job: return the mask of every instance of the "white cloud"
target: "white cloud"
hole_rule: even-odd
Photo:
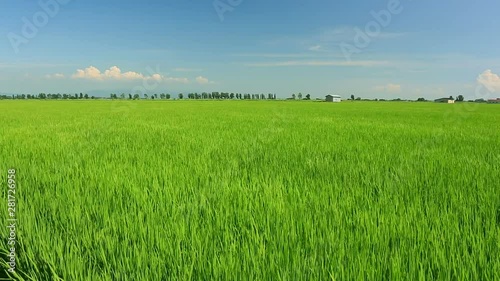
[[[72,77],[76,79],[91,79],[102,80],[103,78],[102,74],[101,74],[100,70],[93,66],[91,66],[83,70],[82,69],[78,69],[77,71]]]
[[[317,46],[313,46],[308,49],[311,51],[317,51],[321,50],[322,46],[321,48],[321,45],[315,45]]]
[[[246,64],[246,66],[257,67],[273,67],[294,66],[337,66],[350,67],[355,66],[368,67],[386,65],[389,63],[386,61],[281,61],[283,62],[260,63],[256,63]]]
[[[144,77],[141,73],[133,72],[130,71],[128,72],[123,73],[121,77],[119,78],[124,78],[130,80],[139,79],[150,78],[148,77]]]
[[[401,85],[397,84],[393,84],[389,83],[389,84],[381,86],[375,86],[373,89],[378,92],[398,93],[401,92]]]
[[[120,79],[122,75],[121,72],[121,71],[117,66],[113,66],[108,70],[105,71],[104,76],[107,77],[118,79]]]
[[[153,74],[151,77],[151,79],[158,81],[160,81],[164,78],[159,74]]]
[[[482,85],[487,88],[490,92],[500,92],[500,77],[499,75],[494,73],[490,70],[487,70],[478,76],[477,80],[478,84]]]
[[[145,79],[144,75],[140,73],[130,71],[123,73],[119,67],[115,66],[112,67],[102,73],[99,69],[93,66],[83,69],[78,69],[76,73],[72,75],[72,78],[77,79],[105,80],[110,79],[114,79],[119,80],[123,79],[126,80]]]
[[[61,79],[65,78],[65,75],[60,73],[56,73],[54,74],[49,74],[45,76],[45,78],[50,79]]]
[[[399,93],[401,90],[401,85],[397,84],[389,84],[386,86],[386,90],[391,93]]]
[[[132,71],[122,72],[120,68],[116,66],[114,66],[102,72],[97,68],[93,66],[83,69],[78,69],[75,74],[72,75],[72,78],[77,79],[86,79],[103,81],[104,80],[155,80],[159,82],[176,83],[189,83],[189,80],[187,78],[167,77],[160,75],[162,74],[155,73],[150,76],[146,76],[141,73]]]
[[[200,84],[207,84],[209,83],[209,79],[206,78],[201,76],[199,76],[196,78],[196,82]]]
[[[188,78],[184,78],[168,77],[162,77],[162,81],[164,81],[168,83],[181,83],[185,84],[189,83],[189,79]]]

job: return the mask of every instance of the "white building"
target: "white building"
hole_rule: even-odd
[[[330,95],[330,94],[326,96],[326,102],[341,102],[341,96],[335,95]]]

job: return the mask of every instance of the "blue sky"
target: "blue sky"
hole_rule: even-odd
[[[290,0],[286,1],[242,0],[174,0],[170,1],[82,0],[3,0],[0,9],[0,93],[80,93],[142,92],[167,93],[218,91],[249,93],[274,93],[283,98],[299,92],[321,97],[329,93],[345,96],[353,95],[369,98],[433,98],[462,94],[468,99],[500,97],[500,16],[500,2],[493,0],[477,2],[461,0],[456,1],[406,0],[364,1]]]

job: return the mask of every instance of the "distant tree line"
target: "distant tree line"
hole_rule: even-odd
[[[306,94],[304,98],[303,99],[303,94],[301,93],[297,93],[299,94],[292,94],[291,98],[287,98],[287,100],[310,100],[311,98],[310,94]]]
[[[205,92],[201,93],[190,93],[186,95],[187,99],[224,99],[267,100],[265,99],[273,100],[277,100],[276,94],[246,94],[234,93],[216,92],[208,93]],[[69,99],[73,100],[78,99],[97,99],[95,96],[89,97],[89,95],[81,93],[79,94],[52,94],[40,93],[37,95],[26,94],[16,95],[0,95],[0,99]],[[127,99],[131,100],[148,99],[159,99],[168,100],[172,98],[171,94],[143,94],[142,97],[138,94],[127,94],[123,93],[119,95],[112,92],[109,97],[111,99]],[[178,93],[178,99],[184,99],[185,97],[183,93]]]
[[[24,95],[26,94],[8,95],[0,95],[0,99],[73,99],[71,100],[80,99],[95,99],[94,95],[90,98],[88,94],[79,93],[81,94],[53,94],[39,93],[38,95],[30,94]]]
[[[191,93],[187,94],[187,99],[217,99],[215,100],[224,99],[228,99],[251,100],[267,100],[265,99],[273,100],[277,99],[275,94],[248,94],[234,93],[220,92],[216,92],[208,93],[204,92],[200,94],[198,93]],[[184,98],[183,94],[179,94],[179,100]]]
[[[186,95],[180,92],[177,96],[178,99],[205,100],[225,100],[229,99],[248,100],[277,100],[276,94],[248,94],[219,92],[212,92],[210,93],[204,92],[202,93],[190,93]],[[30,94],[0,95],[0,100],[5,99],[24,99],[57,100],[61,99],[64,100],[103,99],[101,98],[82,93],[68,94],[53,94],[39,93],[38,95]],[[166,93],[156,94],[143,94],[142,97],[138,94],[129,94],[121,93],[120,95],[111,93],[108,99],[127,99],[131,100],[150,99],[170,100],[173,95]],[[412,100],[397,98],[388,100],[384,99],[366,99],[352,95],[346,100],[357,101],[414,101]],[[293,94],[286,100],[310,100],[312,95],[308,94],[304,95],[301,93]],[[457,102],[464,102],[465,100],[463,95],[459,95],[455,99],[452,95],[448,98]],[[488,102],[483,99],[477,99],[475,100],[468,100],[468,102]],[[418,102],[426,102],[430,100],[421,97],[416,100]],[[322,98],[318,98],[315,100],[325,100]]]
[[[185,99],[183,98],[192,99],[210,99],[208,100],[216,99],[214,100],[226,99],[265,100],[267,99],[272,100],[276,100],[276,94],[243,94],[237,93],[215,92],[210,93],[204,92],[202,93],[190,93],[185,96],[182,92],[177,95],[178,99]],[[142,99],[164,99],[169,100],[172,96],[169,94],[143,94]],[[110,99],[125,99],[136,100],[141,98],[139,94],[132,95],[130,94],[126,95],[122,93],[119,97],[117,94],[110,94]]]

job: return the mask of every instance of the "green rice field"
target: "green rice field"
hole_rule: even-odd
[[[7,101],[0,101],[0,174],[2,200],[0,215],[3,225],[0,229],[1,276],[24,280],[422,280],[500,280],[500,106],[489,104],[449,104],[402,102],[346,102],[338,103],[279,101],[122,101],[118,100],[66,101]],[[7,270],[11,251],[8,203],[9,169],[15,169],[15,273]]]

